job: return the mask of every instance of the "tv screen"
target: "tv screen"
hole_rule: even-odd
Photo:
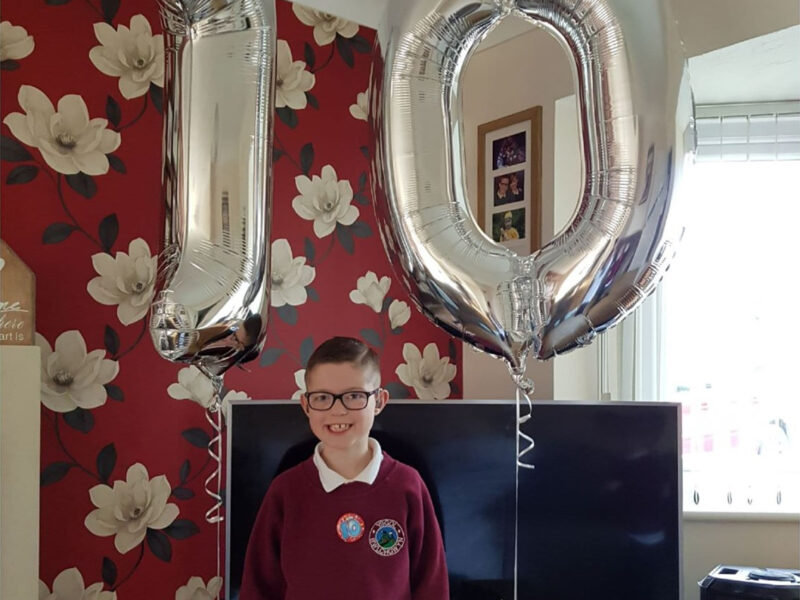
[[[443,533],[453,600],[512,600],[515,596],[515,544],[517,549],[516,597],[522,600],[679,600],[681,587],[681,483],[679,408],[677,404],[537,402],[523,430],[535,439],[535,448],[524,457],[535,469],[516,469],[515,408],[514,402],[449,401],[434,403],[392,401],[376,420],[373,434],[387,453],[419,470],[431,493]],[[311,455],[315,442],[297,402],[249,401],[232,404],[229,420],[227,483],[227,598],[237,600],[249,533],[263,497],[274,476]]]

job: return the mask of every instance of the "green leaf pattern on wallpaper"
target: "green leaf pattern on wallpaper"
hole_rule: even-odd
[[[38,186],[37,202],[48,203],[48,222],[42,221],[33,241],[48,260],[57,262],[69,247],[71,261],[57,277],[84,277],[85,301],[80,311],[93,313],[92,327],[75,328],[61,312],[60,331],[35,335],[41,354],[42,438],[48,440],[40,475],[42,491],[67,488],[81,497],[65,507],[62,517],[82,522],[83,533],[102,539],[86,547],[83,558],[59,555],[55,564],[47,548],[42,549],[49,576],[39,581],[39,598],[121,600],[133,581],[142,586],[158,564],[175,564],[176,555],[183,552],[182,584],[157,596],[184,600],[216,597],[223,583],[219,576],[199,577],[185,555],[191,539],[207,530],[206,543],[216,535],[215,526],[192,518],[210,506],[203,484],[216,465],[207,450],[215,434],[198,409],[196,421],[184,423],[175,434],[179,453],[169,456],[167,473],[155,472],[110,436],[108,412],[123,410],[130,416],[145,403],[157,419],[159,404],[171,399],[211,407],[215,396],[209,380],[194,366],[174,366],[174,379],[149,399],[130,392],[120,379],[143,363],[140,350],[135,363],[131,355],[146,345],[149,307],[156,289],[158,253],[129,221],[130,211],[110,183],[140,176],[134,161],[141,146],[138,125],[160,118],[164,101],[164,40],[143,13],[114,23],[129,5],[118,0],[45,0],[46,10],[86,20],[85,43],[79,45],[86,68],[108,85],[89,93],[51,94],[46,78],[16,85],[16,105],[7,104],[2,121],[7,129],[0,136],[0,160],[9,163],[4,183],[14,192]],[[350,102],[333,110],[315,87],[338,70],[368,66],[371,47],[355,23],[293,3],[291,13],[305,31],[295,57],[287,39],[277,41],[274,164],[293,173],[294,194],[278,200],[290,204],[292,221],[271,243],[271,317],[280,327],[270,327],[266,349],[247,370],[293,373],[296,400],[305,390],[304,376],[307,360],[322,336],[307,332],[281,337],[281,332],[300,331],[309,309],[319,311],[323,302],[351,308],[356,318],[358,335],[380,354],[402,343],[403,361],[391,370],[397,378],[384,383],[394,398],[444,399],[457,393],[455,351],[441,355],[437,344],[408,337],[412,311],[386,267],[342,279],[338,298],[317,284],[321,274],[337,275],[342,262],[374,250],[377,239],[371,214],[367,169],[370,149],[360,141],[352,148],[361,164],[354,188],[315,139],[299,139],[305,115],[332,112],[325,118],[343,120],[364,131],[370,107],[367,91],[355,92]],[[6,14],[2,26],[1,71],[24,77],[35,52],[53,52]],[[221,392],[223,417],[232,401],[250,398],[246,392],[225,388]],[[95,553],[92,571],[88,571],[85,553]]]

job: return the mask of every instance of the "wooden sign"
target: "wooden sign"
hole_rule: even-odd
[[[35,277],[33,273],[5,242],[0,239],[0,345],[35,345]]]

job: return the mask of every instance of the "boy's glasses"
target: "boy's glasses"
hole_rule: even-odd
[[[370,397],[382,388],[378,388],[370,392],[364,391],[348,391],[341,394],[335,394],[323,391],[306,393],[305,395],[309,408],[314,410],[323,411],[331,409],[337,399],[341,401],[342,405],[349,410],[359,410],[364,409],[367,405]]]

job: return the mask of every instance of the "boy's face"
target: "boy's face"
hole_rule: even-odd
[[[301,404],[309,420],[310,427],[315,436],[329,448],[343,450],[363,447],[368,437],[376,415],[382,410],[388,400],[388,392],[380,390],[369,397],[367,406],[360,410],[348,410],[338,398],[329,410],[322,411],[309,409],[305,395],[301,397]],[[333,394],[339,394],[350,391],[360,391],[371,392],[380,386],[380,375],[370,368],[364,368],[353,363],[323,363],[316,366],[307,374],[306,381],[307,392],[329,392]]]

